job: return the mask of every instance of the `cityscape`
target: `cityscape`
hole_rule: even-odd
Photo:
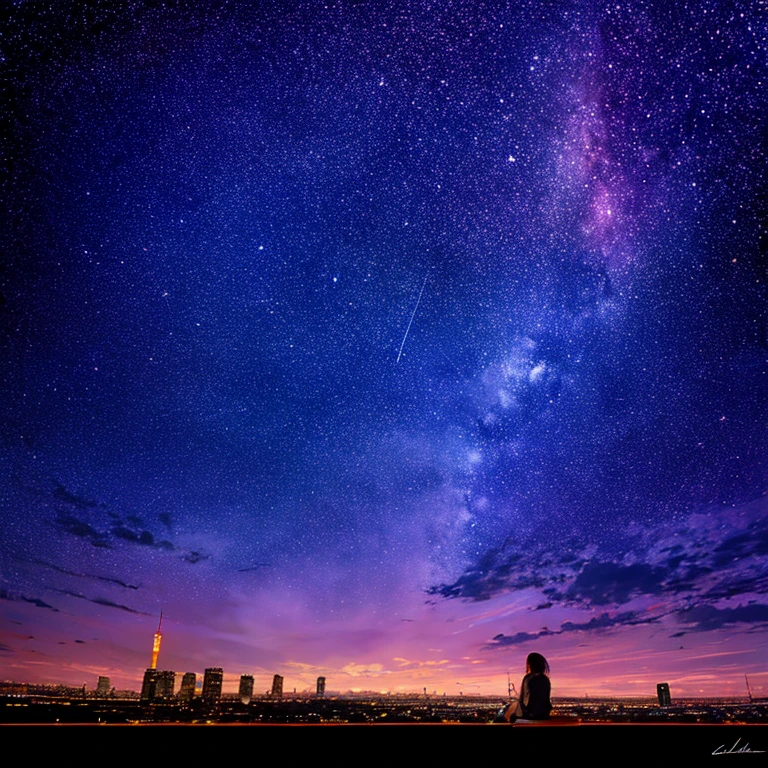
[[[145,670],[140,692],[114,689],[108,676],[99,676],[95,688],[58,685],[0,682],[0,723],[176,724],[180,723],[305,724],[487,724],[501,722],[500,711],[518,691],[508,682],[507,698],[466,694],[454,696],[429,692],[397,694],[369,691],[340,693],[327,689],[326,676],[318,676],[314,691],[288,691],[282,674],[273,674],[268,690],[257,691],[254,674],[240,674],[237,693],[224,693],[224,670],[218,666],[205,669],[201,679],[196,672],[185,672],[178,682],[176,672],[158,668],[163,638],[162,619],[153,637],[150,666]],[[635,699],[556,698],[550,720],[552,725],[607,724],[768,724],[768,698],[755,698],[746,678],[748,696],[736,699],[686,699],[673,702],[669,683],[658,683],[655,696]]]
[[[220,732],[349,732],[354,725],[419,724],[438,732],[547,733],[541,725],[496,723],[503,707],[522,695],[532,653],[546,661],[553,733],[585,731],[584,743],[626,726],[634,733],[735,728],[732,742],[768,725],[768,229],[768,64],[765,2],[635,0],[19,0],[2,4],[0,56],[3,153],[0,228],[0,724],[29,741],[33,724],[78,734],[57,724],[107,724],[104,733]]]
[[[162,672],[145,676],[146,687],[140,692],[109,689],[109,678],[100,678],[95,689],[74,689],[67,686],[0,683],[0,723],[148,724],[152,723],[221,724],[233,723],[254,724],[490,724],[499,722],[499,712],[506,702],[504,698],[474,695],[451,696],[432,694],[387,694],[368,692],[340,694],[324,691],[325,681],[319,677],[314,694],[281,691],[284,681],[280,675],[274,675],[271,691],[253,694],[254,678],[250,675],[241,675],[239,694],[221,694],[222,670],[218,667],[204,671],[202,690],[195,690],[196,673],[184,673],[179,691],[171,694],[174,672]],[[664,698],[649,697],[642,699],[555,699],[551,725],[557,727],[585,724],[753,724],[768,725],[768,702],[747,699],[683,699],[664,703]]]

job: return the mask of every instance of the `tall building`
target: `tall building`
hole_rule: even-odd
[[[180,690],[178,696],[179,700],[186,702],[191,702],[193,699],[195,694],[196,680],[196,673],[188,672],[183,675]]]
[[[158,629],[153,638],[153,645],[151,662],[150,669],[157,669],[157,663],[161,645],[162,637],[161,627],[162,625],[162,611],[161,611]]]
[[[249,704],[253,695],[254,683],[254,679],[252,675],[241,675],[239,689],[239,695],[240,699],[243,704]]]
[[[98,682],[96,692],[96,696],[101,697],[106,697],[109,695],[111,687],[110,684],[110,678],[105,676],[98,676]]]
[[[223,672],[222,668],[206,668],[204,674],[202,694],[202,700],[208,704],[217,704],[221,699],[223,680]]]
[[[145,669],[140,697],[141,701],[146,702],[153,701],[155,697],[157,678],[157,670],[152,668]]]
[[[323,675],[317,678],[316,696],[323,697],[325,694],[326,679]]]
[[[174,698],[175,678],[175,671],[163,671],[157,670],[156,675],[155,700],[170,700]]]
[[[271,693],[272,698],[282,698],[283,692],[283,687],[284,677],[278,674],[274,674]]]
[[[671,697],[669,685],[668,683],[658,683],[657,686],[657,692],[659,704],[660,707],[669,707],[671,704]]]
[[[145,670],[140,697],[142,702],[153,702],[170,700],[174,697],[175,677],[175,672],[167,670],[160,670],[149,668]]]

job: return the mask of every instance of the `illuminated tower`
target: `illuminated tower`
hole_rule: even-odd
[[[283,685],[284,679],[282,675],[274,674],[271,694],[273,698],[282,698],[283,692]]]
[[[152,657],[150,669],[157,669],[157,663],[161,645],[162,637],[161,627],[162,625],[162,611],[161,611],[159,624],[157,632],[154,634],[153,643]]]
[[[657,692],[659,704],[660,707],[669,707],[671,704],[671,697],[669,685],[668,683],[658,683],[657,686]]]
[[[325,694],[326,679],[323,675],[317,678],[316,696],[323,697]]]

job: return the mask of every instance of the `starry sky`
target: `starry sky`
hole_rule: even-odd
[[[229,2],[28,2],[5,3],[0,38],[4,74],[0,398],[0,679],[94,684],[105,673],[119,689],[138,687],[162,609],[164,637],[159,666],[182,673],[221,665],[229,691],[247,671],[264,691],[276,671],[301,692],[325,674],[329,689],[505,693],[507,671],[517,680],[531,650],[548,656],[556,695],[651,694],[663,679],[677,695],[745,694],[744,672],[757,693],[768,695],[768,373],[766,323],[766,16],[756,3],[434,0]]]

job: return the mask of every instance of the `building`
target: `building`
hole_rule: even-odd
[[[316,696],[323,697],[325,694],[326,679],[323,675],[317,678]]]
[[[222,668],[206,668],[203,681],[202,698],[203,702],[207,704],[216,704],[220,702],[222,693],[223,677],[223,672]]]
[[[272,698],[282,698],[283,693],[283,689],[284,677],[278,674],[274,674],[271,693]]]
[[[660,707],[669,707],[671,704],[671,697],[669,685],[668,683],[658,683],[657,686],[657,692],[659,704]]]
[[[157,670],[152,668],[145,669],[140,696],[141,702],[146,702],[153,701],[155,697],[156,686]]]
[[[173,698],[175,685],[175,671],[160,670],[149,668],[145,670],[140,697],[141,701],[148,702],[166,701]]]
[[[109,696],[111,688],[110,682],[110,678],[105,676],[98,676],[98,682],[96,692],[96,696],[103,698]]]
[[[159,670],[156,673],[155,700],[170,700],[174,698],[175,680],[175,671]]]
[[[188,672],[183,675],[180,689],[178,695],[179,700],[185,702],[190,702],[194,699],[196,684],[196,673]]]
[[[243,704],[249,704],[253,695],[254,683],[254,679],[252,675],[241,675],[239,689],[239,695],[240,699]]]

